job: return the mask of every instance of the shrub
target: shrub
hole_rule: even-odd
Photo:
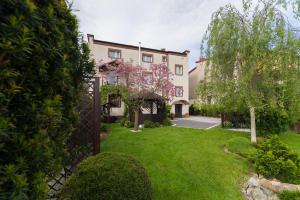
[[[300,200],[300,192],[298,191],[284,191],[278,194],[280,200]]]
[[[0,29],[0,78],[0,166],[0,199],[45,199],[47,191],[46,173],[53,174],[60,171],[60,164],[63,159],[65,150],[65,142],[72,130],[78,116],[76,105],[80,97],[80,92],[85,82],[92,74],[94,66],[90,60],[88,46],[81,42],[76,18],[67,4],[65,0],[33,1],[0,0],[0,14],[1,18]]]
[[[159,122],[155,122],[155,127],[160,127],[160,123]]]
[[[120,125],[123,126],[125,126],[125,122],[128,121],[126,118],[122,118],[120,121]]]
[[[264,109],[256,111],[256,123],[257,133],[260,135],[274,134],[278,134],[287,131],[291,122],[288,115],[285,111],[281,111],[280,109],[274,109],[267,107],[264,108]]]
[[[192,104],[189,108],[190,114],[193,115],[197,115],[213,117],[219,117],[220,113],[220,109],[218,105],[216,104]]]
[[[66,183],[61,193],[61,198],[68,200],[109,200],[121,199],[128,200],[148,200],[152,199],[152,195],[151,184],[145,169],[139,161],[128,155],[119,153],[102,153],[96,156],[92,156],[80,163]]]
[[[172,125],[171,120],[170,118],[165,118],[163,121],[163,125],[166,126],[171,126]]]
[[[174,113],[170,113],[170,118],[173,119],[175,118],[175,114]]]
[[[171,105],[167,105],[165,103],[162,107],[161,113],[162,112],[164,118],[169,117],[171,114],[171,110],[172,106]]]
[[[100,130],[103,131],[107,131],[108,130],[106,125],[102,123],[101,122]]]
[[[144,123],[144,128],[155,128],[156,127],[154,122],[153,122],[149,120],[145,120]]]
[[[298,155],[290,150],[287,145],[280,141],[279,136],[273,136],[268,139],[262,142],[258,147],[258,152],[255,161],[255,166],[258,173],[263,175],[269,178],[276,178],[284,182],[299,183],[300,177],[300,159]]]
[[[226,142],[225,146],[227,147],[229,151],[240,155],[246,158],[251,161],[256,153],[256,148],[251,144],[250,139],[243,137],[237,137],[230,139]]]
[[[195,116],[199,115],[202,115],[202,113],[199,107],[199,104],[192,104],[189,108],[189,114],[192,115],[197,115]]]
[[[124,123],[124,126],[128,128],[132,128],[134,126],[132,122],[128,120],[127,119]]]

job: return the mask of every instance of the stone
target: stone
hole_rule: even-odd
[[[251,177],[248,181],[247,183],[249,187],[259,187],[259,181],[253,177]]]
[[[257,187],[255,188],[251,191],[251,197],[255,200],[267,200],[267,195],[264,194],[260,188]]]
[[[259,182],[260,185],[265,188],[272,191],[273,192],[278,193],[280,190],[280,184],[281,184],[280,182],[272,181],[265,179],[261,179]]]
[[[272,180],[272,181],[265,179],[263,179],[259,181],[259,184],[263,187],[276,193],[282,192],[283,190],[296,191],[300,191],[300,186],[298,185],[290,184],[286,183],[282,183],[276,180]]]
[[[259,177],[255,175],[253,175],[245,184],[243,190],[244,195],[246,200],[279,200],[277,193],[284,191],[282,190],[296,191],[300,191],[300,185],[289,184],[287,183],[282,183],[279,181],[275,179],[271,180],[268,180],[262,177]]]
[[[266,195],[269,196],[271,196],[275,194],[271,191],[263,187],[261,187],[262,192]]]
[[[278,199],[277,195],[274,194],[267,199],[269,200],[279,200],[279,197]]]
[[[286,190],[291,191],[300,191],[300,185],[289,184],[287,183],[282,183],[281,186],[280,191]]]

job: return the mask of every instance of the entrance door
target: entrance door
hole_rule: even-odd
[[[175,104],[175,117],[177,118],[181,118],[182,116],[182,104]]]

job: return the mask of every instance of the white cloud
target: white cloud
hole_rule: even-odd
[[[136,45],[141,41],[143,46],[151,48],[167,48],[168,50],[179,51],[190,50],[190,68],[194,67],[194,63],[199,56],[201,50],[199,50],[202,37],[210,21],[211,14],[220,7],[230,3],[239,7],[241,6],[241,0],[150,0],[75,0],[73,6],[74,12],[79,18],[80,31],[85,35],[88,33],[94,34],[96,39]]]

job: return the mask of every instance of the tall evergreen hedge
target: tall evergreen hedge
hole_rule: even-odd
[[[75,110],[79,94],[86,79],[93,74],[93,62],[89,60],[89,51],[86,44],[81,43],[78,30],[78,23],[67,3],[63,0],[0,0],[0,7],[0,199],[45,199],[47,192],[47,180],[45,174],[58,172],[65,152],[64,147],[65,142],[72,129],[78,115]]]

